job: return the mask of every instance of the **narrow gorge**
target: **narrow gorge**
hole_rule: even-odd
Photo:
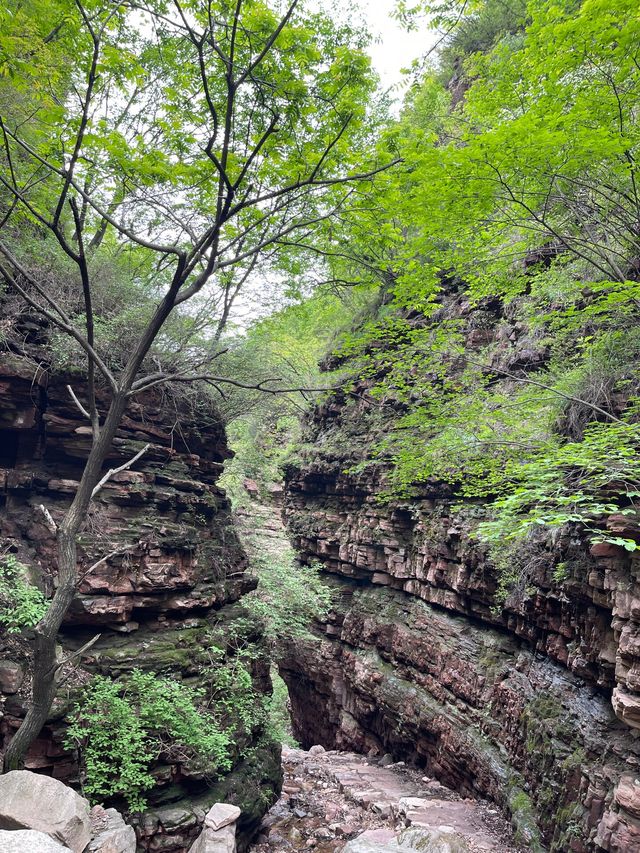
[[[640,7],[635,0],[20,0],[2,0],[0,15],[0,853],[640,853]]]

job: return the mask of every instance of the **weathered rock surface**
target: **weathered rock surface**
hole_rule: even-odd
[[[13,771],[0,777],[0,846],[1,850],[31,853],[33,843],[33,851],[71,850],[75,853],[135,853],[137,845],[135,830],[127,824],[117,810],[94,806],[91,810],[89,802],[59,780],[28,771]]]
[[[14,694],[20,689],[24,680],[24,669],[20,664],[8,660],[4,660],[0,662],[0,691],[5,694],[9,695]]]
[[[44,833],[32,830],[18,830],[12,831],[0,830],[0,853],[62,853],[71,849],[54,840]]]
[[[190,848],[189,853],[236,853],[236,823],[241,813],[240,809],[233,805],[222,803],[213,804],[206,816],[201,834]]]
[[[11,830],[27,829],[44,833],[76,853],[83,853],[91,839],[91,826],[88,802],[60,781],[26,771],[13,771],[0,776],[0,829]]]
[[[281,670],[291,692],[295,735],[305,747],[318,742],[329,748],[368,750],[413,762],[458,791],[491,798],[513,817],[524,841],[531,845],[539,826],[543,843],[558,853],[632,849],[637,840],[635,782],[640,779],[640,551],[631,554],[612,544],[590,545],[575,532],[553,543],[540,540],[530,554],[523,554],[523,581],[502,607],[495,608],[498,577],[484,550],[472,539],[473,517],[480,507],[470,505],[454,512],[456,501],[449,486],[430,482],[416,500],[383,504],[377,498],[387,485],[383,462],[358,472],[351,469],[366,458],[373,441],[386,433],[384,425],[398,415],[392,403],[371,399],[363,381],[356,399],[348,399],[338,390],[311,414],[300,456],[288,462],[284,511],[294,544],[305,562],[320,561],[340,597],[334,611],[320,628],[317,641],[293,644]],[[483,330],[470,328],[474,309],[454,292],[443,310],[469,324],[467,346],[495,341],[495,363],[506,369],[544,363],[545,349],[496,314]],[[609,532],[640,540],[636,517],[613,515],[606,521]],[[566,578],[560,582],[553,574],[559,562],[566,566]]]
[[[371,832],[366,832],[346,845],[342,853],[402,853],[402,851],[422,851],[422,853],[471,853],[472,849],[466,839],[447,827],[430,831],[418,830],[411,830],[402,833],[393,839],[385,840],[380,838],[381,833]]]
[[[217,803],[210,809],[205,818],[204,825],[204,829],[210,829],[214,832],[236,823],[240,816],[241,810],[235,806],[223,803]]]
[[[105,809],[100,806],[95,806],[90,812],[92,839],[86,853],[136,853],[136,836],[133,827],[127,825],[118,811],[114,809]]]
[[[352,753],[328,751],[317,745],[307,751],[283,747],[283,760],[286,774],[281,798],[265,818],[254,853],[282,853],[312,849],[318,853],[340,853],[348,842],[361,845],[352,849],[365,851],[373,844],[393,844],[392,850],[397,850],[397,840],[401,835],[406,842],[407,827],[426,844],[428,838],[451,837],[461,850],[517,853],[520,849],[512,840],[510,827],[495,807],[483,801],[464,797],[401,763],[384,766],[379,759],[371,759]]]
[[[212,636],[222,645],[241,623],[252,644],[261,644],[260,629],[252,624],[239,599],[257,583],[246,571],[246,558],[233,528],[229,502],[217,483],[229,453],[222,423],[210,400],[191,395],[176,397],[150,392],[134,399],[125,414],[104,470],[119,466],[148,444],[148,450],[133,467],[113,476],[100,492],[88,515],[78,551],[83,582],[60,633],[61,654],[76,651],[100,631],[101,637],[81,659],[61,673],[66,681],[46,726],[28,754],[26,767],[74,784],[78,776],[74,756],[64,749],[64,718],[75,690],[91,672],[120,676],[137,667],[196,684],[211,661],[208,651]],[[58,524],[75,491],[89,447],[90,430],[67,390],[69,383],[82,401],[83,389],[75,376],[51,377],[39,363],[38,349],[24,332],[33,358],[0,352],[0,538],[5,548],[31,569],[33,579],[49,596],[56,583],[56,545],[44,507]],[[182,851],[197,835],[206,813],[215,801],[235,801],[244,811],[239,824],[239,847],[244,846],[280,786],[279,747],[263,741],[244,762],[237,759],[232,773],[213,783],[167,753],[152,770],[159,783],[149,796],[150,810],[137,829],[144,850]],[[28,648],[18,640],[2,637],[0,675],[0,742],[9,740],[24,716],[28,691]],[[252,672],[258,692],[271,689],[267,664],[256,659]],[[99,391],[99,408],[104,411],[108,401],[106,391]],[[246,747],[261,736],[259,731],[248,733]]]

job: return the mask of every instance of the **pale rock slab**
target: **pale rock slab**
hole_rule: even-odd
[[[215,803],[205,817],[204,827],[217,831],[225,827],[236,823],[241,813],[240,808],[234,805],[222,803]]]
[[[88,802],[61,782],[53,778],[22,770],[10,772],[0,777],[0,829],[15,830],[37,830],[66,845],[75,853],[82,853],[91,840],[91,831]]]
[[[351,841],[344,848],[343,853],[403,853],[411,851],[421,851],[421,853],[470,853],[470,848],[466,839],[449,827],[443,827],[436,829],[427,830],[413,829],[406,830],[396,837],[390,839],[383,830],[366,831]]]
[[[47,835],[41,832],[33,830],[0,830],[0,853],[64,853],[71,849],[52,839]]]
[[[86,853],[136,853],[136,836],[133,827],[126,825],[123,818],[118,811],[112,808],[106,809],[100,806],[95,806],[91,811],[91,820],[93,836]]]
[[[217,803],[210,809],[205,818],[202,832],[190,848],[188,853],[236,853],[236,822],[242,812],[237,806],[221,803]]]

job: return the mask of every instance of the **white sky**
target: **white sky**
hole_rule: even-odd
[[[397,0],[309,0],[312,8],[314,4],[339,20],[346,18],[365,25],[372,35],[373,41],[369,48],[375,68],[380,75],[382,88],[390,92],[395,101],[395,113],[399,112],[402,99],[408,80],[401,72],[403,68],[409,68],[413,60],[426,54],[439,38],[439,33],[428,28],[423,20],[417,31],[407,32],[392,16]]]
[[[424,55],[438,37],[436,33],[423,28],[415,32],[408,32],[391,16],[397,0],[356,0],[362,11],[374,38],[374,42],[370,50],[374,65],[381,77],[384,88],[397,88],[402,86],[402,78],[401,69],[409,67],[412,61],[419,56]]]

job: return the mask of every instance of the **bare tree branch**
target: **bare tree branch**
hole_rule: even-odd
[[[87,410],[82,404],[76,395],[71,385],[66,385],[67,389],[72,399],[83,416],[87,418],[91,422],[91,416]]]
[[[90,649],[101,638],[102,633],[96,635],[76,651],[66,656],[56,663],[47,674],[52,674],[59,670],[72,660],[80,656]]]
[[[104,485],[115,475],[128,469],[150,449],[150,444],[148,444],[143,448],[130,459],[119,467],[111,469],[103,476],[92,490],[91,497],[94,498]]]

